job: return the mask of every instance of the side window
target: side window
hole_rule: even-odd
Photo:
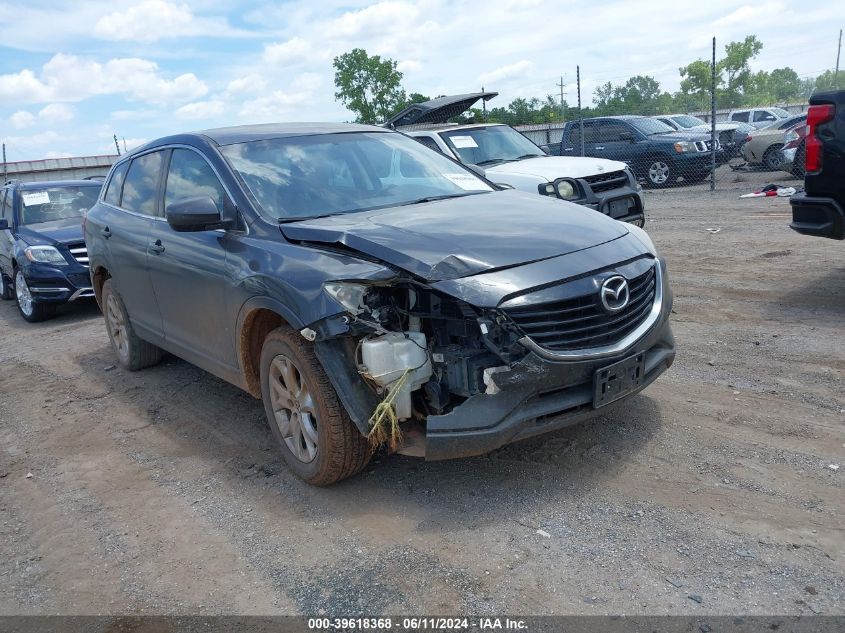
[[[734,121],[744,122],[748,122],[749,118],[749,113],[747,112],[732,113],[731,119]]]
[[[124,209],[151,216],[156,214],[158,190],[163,160],[163,152],[159,151],[138,157],[132,160],[124,181],[121,205]]]
[[[0,219],[7,219],[11,220],[12,219],[7,217],[5,207],[5,199],[7,192],[5,188],[0,191]]]
[[[629,134],[631,133],[627,125],[624,123],[616,121],[606,121],[602,123],[599,134],[598,142],[622,142],[624,134]]]
[[[10,225],[13,224],[13,212],[14,190],[8,187],[5,191],[5,197],[3,201],[2,212],[0,216],[6,219]]]
[[[580,125],[576,122],[571,125],[569,130],[568,137],[565,141],[564,145],[576,146],[580,147],[581,136],[580,131]]]
[[[174,149],[172,153],[167,178],[165,190],[165,209],[171,204],[182,199],[208,196],[215,202],[220,212],[224,209],[226,202],[225,190],[211,167],[202,156],[192,150],[180,149]]]
[[[763,110],[754,112],[753,119],[754,122],[770,121],[775,119],[774,115],[767,111]]]
[[[109,182],[107,188],[104,198],[104,201],[115,206],[120,206],[121,191],[129,164],[128,161],[120,165],[115,169]]]
[[[416,140],[423,145],[429,148],[442,153],[438,145],[432,138],[424,136],[420,137],[415,137],[415,141]]]

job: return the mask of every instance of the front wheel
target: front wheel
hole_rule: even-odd
[[[268,422],[279,444],[288,467],[300,478],[313,485],[326,486],[356,474],[366,466],[372,454],[368,441],[353,424],[313,351],[312,346],[297,333],[287,328],[278,328],[268,334],[262,349],[260,361],[260,374],[262,397]]]
[[[769,170],[779,170],[783,161],[782,148],[782,144],[775,144],[766,150],[762,160],[764,167]]]
[[[646,164],[645,172],[646,184],[651,187],[664,187],[670,185],[676,178],[675,170],[674,166],[669,159],[661,157],[652,159]]]
[[[23,274],[22,270],[18,269],[15,273],[15,281],[14,288],[18,309],[22,317],[28,322],[33,323],[45,320],[55,315],[55,304],[47,304],[36,302],[33,297]]]
[[[108,335],[120,366],[130,371],[136,371],[157,364],[163,356],[162,350],[156,346],[138,337],[133,328],[122,300],[114,287],[111,279],[105,281],[101,294],[101,299]]]

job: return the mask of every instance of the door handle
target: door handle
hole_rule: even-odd
[[[149,251],[150,251],[156,254],[160,254],[165,251],[165,247],[162,245],[161,240],[157,240],[149,245]]]
[[[603,150],[605,149],[604,146],[596,146],[595,149],[598,150]]]
[[[112,234],[108,226],[105,226],[101,231],[101,235],[106,239],[110,238]]]

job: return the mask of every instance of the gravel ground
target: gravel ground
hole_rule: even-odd
[[[359,614],[436,613],[603,614],[845,614],[844,470],[845,462],[845,243],[802,237],[788,230],[789,206],[786,199],[739,200],[737,195],[764,181],[760,175],[725,172],[715,195],[704,186],[647,193],[648,230],[667,259],[675,293],[674,327],[680,353],[674,367],[646,391],[595,421],[503,449],[487,457],[432,464],[400,456],[378,457],[362,475],[328,489],[312,488],[291,476],[280,461],[258,400],[176,358],[137,374],[116,369],[96,306],[76,306],[43,325],[24,324],[11,301],[0,304],[0,572],[1,614]]]

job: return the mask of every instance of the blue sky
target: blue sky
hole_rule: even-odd
[[[323,0],[241,3],[234,1],[114,0],[107,2],[53,2],[30,0],[25,4],[0,2],[0,133],[10,161],[60,156],[111,153],[115,132],[130,147],[167,134],[217,126],[270,121],[345,121],[354,117],[334,100],[332,57],[357,47],[398,60],[406,90],[432,95],[468,92],[482,87],[501,93],[492,104],[506,105],[512,98],[559,94],[556,84],[563,74],[568,102],[575,102],[575,65],[581,64],[583,98],[588,101],[595,86],[606,81],[621,82],[633,74],[652,74],[670,91],[678,88],[678,68],[697,58],[709,58],[711,37],[715,35],[720,52],[725,43],[754,33],[765,43],[754,67],[768,69],[789,65],[803,76],[814,76],[835,66],[838,29],[845,25],[845,3],[811,0],[805,2],[713,0],[706,2],[543,0],[393,0],[374,2]]]

